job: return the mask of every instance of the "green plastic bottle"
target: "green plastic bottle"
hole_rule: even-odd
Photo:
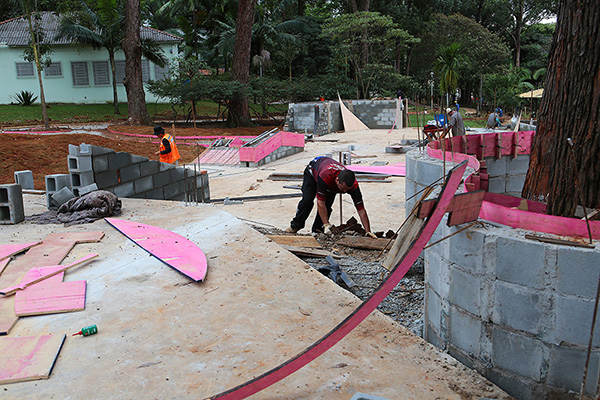
[[[99,331],[98,330],[96,325],[93,325],[82,328],[78,333],[74,334],[72,336],[79,335],[87,336],[95,334]]]

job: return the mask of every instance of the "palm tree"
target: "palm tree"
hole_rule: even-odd
[[[96,0],[93,7],[85,0],[80,0],[81,11],[63,17],[57,38],[66,38],[85,45],[89,45],[96,49],[105,48],[108,52],[112,78],[114,114],[120,114],[118,101],[117,82],[115,78],[116,71],[115,62],[115,53],[121,49],[121,42],[124,37],[124,10],[122,0]],[[150,61],[162,67],[166,65],[167,60],[159,47],[154,41],[146,39],[142,41],[142,53]]]
[[[455,92],[458,86],[459,74],[456,72],[460,65],[459,58],[461,44],[456,42],[455,42],[448,46],[441,48],[437,59],[434,65],[434,69],[436,70],[438,76],[441,76],[440,88],[446,95],[447,107],[448,105],[448,95]]]

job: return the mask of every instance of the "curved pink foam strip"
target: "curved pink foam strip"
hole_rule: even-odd
[[[355,172],[363,173],[380,174],[398,176],[406,176],[406,170],[405,166],[373,166],[351,165],[347,165],[346,168]]]
[[[104,218],[108,223],[139,246],[167,265],[175,269],[195,281],[201,281],[205,278],[207,271],[207,261],[205,255],[197,245],[188,239],[176,233],[154,226],[131,221],[112,218]]]

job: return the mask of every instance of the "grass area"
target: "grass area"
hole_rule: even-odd
[[[112,102],[102,104],[49,104],[47,110],[51,124],[56,125],[72,123],[97,122],[106,122],[118,120],[126,120],[128,115],[128,108],[126,103],[119,103],[120,114],[114,114]],[[0,105],[0,125],[10,125],[15,126],[42,123],[41,104],[35,104],[31,106],[9,105]],[[189,104],[186,108],[176,106],[174,110],[170,104],[147,103],[147,108],[151,118],[170,119],[174,118],[176,111],[178,119],[185,119],[189,111]],[[210,117],[215,118],[218,112],[222,113],[224,109],[214,102],[208,101],[199,101],[196,107],[196,115],[198,119]],[[287,109],[287,104],[276,104],[268,108],[268,113],[282,115]],[[250,104],[252,114],[260,110],[260,105]]]
[[[412,127],[420,126],[421,127],[425,125],[429,121],[434,120],[434,114],[424,114],[418,114],[420,115],[413,114],[409,114],[410,124],[411,128]],[[465,127],[476,128],[480,128],[485,127],[487,121],[487,117],[481,117],[479,118],[469,118],[464,120]]]

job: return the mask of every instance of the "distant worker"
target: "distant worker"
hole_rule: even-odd
[[[302,198],[298,204],[296,214],[286,231],[294,233],[302,229],[313,208],[315,196],[317,200],[317,213],[312,228],[312,232],[323,232],[330,235],[332,226],[329,219],[332,212],[332,207],[337,193],[348,193],[352,198],[367,236],[377,238],[370,230],[370,222],[364,206],[362,196],[353,171],[347,169],[340,163],[329,157],[320,156],[312,160],[304,170],[302,188]]]
[[[159,155],[160,162],[168,163],[178,165],[178,161],[180,158],[179,152],[172,135],[166,133],[161,125],[157,125],[154,129],[154,134],[161,139],[159,151],[155,152],[155,155]]]
[[[495,111],[491,113],[490,114],[487,121],[486,128],[493,129],[500,126],[501,124],[500,122],[498,113]]]
[[[444,134],[451,130],[453,137],[465,135],[466,131],[462,116],[459,111],[456,111],[450,108],[447,108],[446,111],[450,118],[448,126],[444,132]]]
[[[402,90],[400,88],[396,93],[396,98],[399,98],[404,99],[405,97],[405,96]]]

